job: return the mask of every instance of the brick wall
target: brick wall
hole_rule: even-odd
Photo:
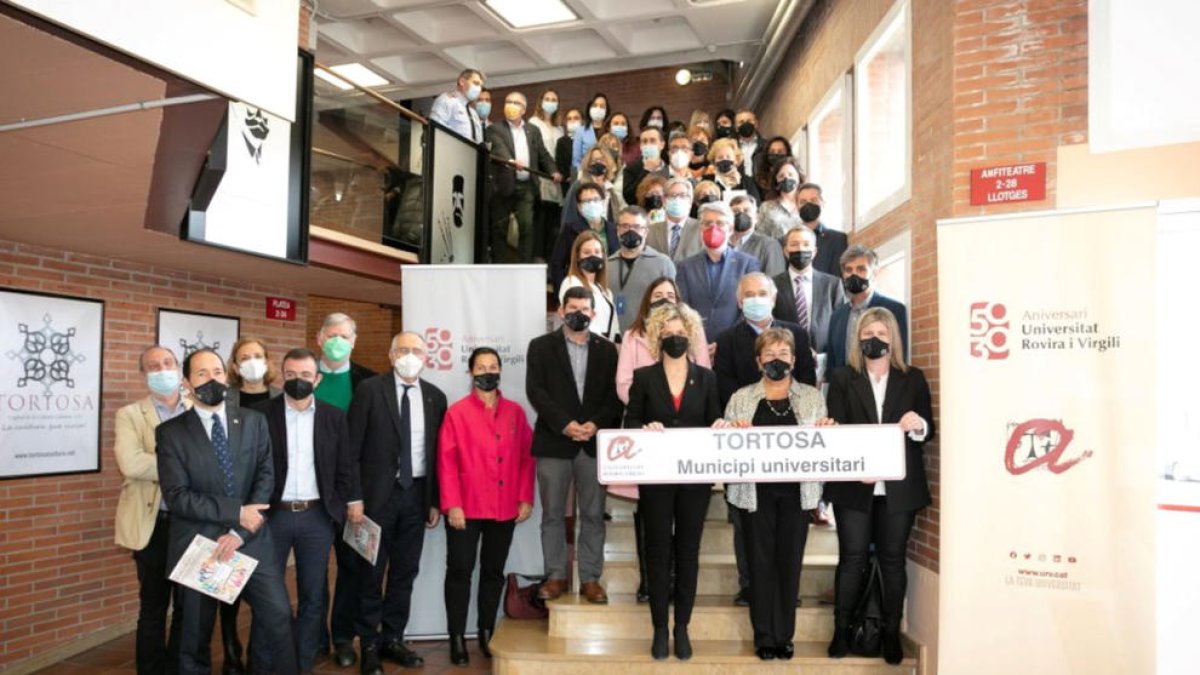
[[[377,372],[384,372],[392,368],[388,354],[392,337],[401,330],[399,310],[379,305],[310,295],[306,336],[315,349],[315,337],[325,317],[331,312],[341,312],[349,315],[356,321],[357,338],[352,360]]]
[[[113,519],[122,480],[112,452],[115,410],[147,394],[136,363],[142,349],[156,340],[156,308],[163,307],[240,316],[242,334],[263,336],[277,360],[288,347],[310,343],[305,328],[306,296],[291,289],[254,286],[213,277],[109,259],[0,241],[0,286],[101,299],[105,302],[103,396],[101,408],[101,473],[0,481],[0,636],[0,672],[10,671],[52,650],[119,630],[130,630],[137,611],[137,580],[129,552],[113,544]],[[298,305],[296,322],[265,320],[265,296],[296,298]]]

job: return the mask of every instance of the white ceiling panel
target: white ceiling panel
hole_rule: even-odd
[[[612,33],[617,41],[621,43],[627,52],[634,55],[650,54],[699,48],[703,46],[698,36],[687,21],[681,17],[655,19],[649,22],[638,21],[613,26]]]
[[[503,42],[484,45],[469,45],[447,48],[445,52],[461,64],[482,64],[480,69],[487,73],[507,73],[526,70],[536,67],[537,62],[511,43]]]
[[[363,20],[323,24],[319,26],[319,35],[352,53],[364,56],[380,55],[410,50],[420,44],[390,24],[380,19],[367,19]]]
[[[599,21],[618,21],[658,14],[663,15],[677,14],[676,3],[672,0],[578,0],[578,4],[583,7]]]
[[[494,26],[467,7],[460,5],[449,5],[425,8],[407,12],[399,12],[391,15],[394,21],[435,44],[454,44],[470,41],[493,40],[501,36]]]
[[[543,60],[552,65],[559,65],[609,60],[617,56],[617,51],[594,30],[584,29],[575,31],[551,33],[528,38],[526,42]]]
[[[447,89],[457,76],[460,68],[433,54],[417,53],[372,59],[373,64],[386,71],[403,84],[415,84],[436,83]]]

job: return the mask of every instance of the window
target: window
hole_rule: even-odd
[[[908,340],[911,354],[912,333],[911,318],[912,299],[911,294],[911,231],[906,231],[887,241],[875,249],[879,260],[874,283],[875,289],[882,294],[903,303],[909,311],[909,316],[905,317],[909,326]]]
[[[851,150],[850,89],[848,75],[838,79],[811,117],[807,129],[806,141],[807,149],[806,180],[821,185],[824,203],[821,221],[828,228],[847,231],[851,230],[850,187]]]
[[[864,228],[910,198],[911,191],[911,14],[908,0],[903,0],[894,6],[856,57],[854,69],[855,151],[855,223]]]

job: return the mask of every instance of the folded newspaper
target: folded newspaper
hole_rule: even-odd
[[[201,535],[197,535],[170,574],[170,580],[231,605],[242,591],[258,564],[257,560],[241,553],[235,552],[228,562],[220,562],[215,559],[214,554],[217,548],[217,543]]]
[[[381,530],[380,526],[369,518],[364,516],[363,523],[356,525],[347,521],[344,531],[343,538],[348,545],[373,565],[376,563],[380,542]]]

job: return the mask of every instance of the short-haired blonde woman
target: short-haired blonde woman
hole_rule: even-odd
[[[665,659],[668,654],[668,617],[671,547],[673,542],[675,566],[674,628],[675,654],[682,661],[692,656],[688,628],[696,594],[700,544],[712,486],[708,484],[645,484],[640,486],[639,509],[643,515],[646,539],[646,556],[651,614],[654,631],[651,652],[655,660]],[[646,323],[645,334],[651,353],[659,362],[634,371],[624,427],[657,430],[672,428],[723,426],[715,373],[688,360],[691,337],[697,334],[694,315],[670,304],[653,309]]]
[[[726,495],[730,503],[746,512],[743,523],[750,562],[750,614],[756,653],[760,659],[790,659],[794,656],[795,600],[798,596],[800,572],[808,531],[808,511],[817,507],[821,492],[820,482],[792,482],[727,484]],[[792,375],[796,357],[795,340],[790,330],[769,327],[755,341],[756,362],[763,375],[759,381],[738,389],[730,399],[725,412],[726,421],[737,427],[813,425],[827,417],[825,403],[817,389],[795,380]]]
[[[922,372],[904,362],[901,333],[895,316],[886,308],[877,307],[866,310],[857,321],[848,346],[848,365],[830,372],[827,402],[829,417],[840,424],[898,424],[906,436],[906,476],[903,480],[868,483],[858,482],[833,482],[825,484],[824,499],[833,504],[839,544],[839,556],[835,587],[835,633],[827,652],[835,659],[849,654],[849,620],[861,591],[870,548],[872,544],[883,576],[883,625],[882,656],[888,663],[897,664],[903,659],[899,633],[907,582],[905,557],[908,540],[917,511],[932,503],[923,462],[923,446],[934,434],[930,389]]]
[[[758,187],[751,176],[744,175],[741,170],[744,164],[744,155],[738,142],[731,138],[721,138],[713,142],[708,154],[712,179],[720,190],[721,197],[724,198],[727,191],[741,192],[753,197],[757,203],[760,199],[760,193]]]

